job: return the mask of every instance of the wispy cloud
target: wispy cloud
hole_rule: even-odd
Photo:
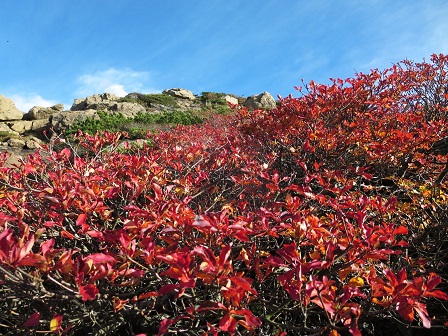
[[[448,10],[448,4],[441,4],[439,11],[431,11],[427,10],[425,13],[429,28],[424,33],[425,39],[424,48],[427,50],[431,50],[432,53],[446,53],[448,49],[448,36],[446,32],[448,31],[448,22],[446,19],[446,14]]]
[[[432,53],[446,52],[448,45],[448,38],[446,34],[448,23],[446,19],[446,13],[448,9],[448,4],[441,4],[436,11],[433,6],[427,7],[427,3],[423,2],[410,3],[405,6],[397,4],[392,5],[383,3],[377,3],[376,11],[372,16],[375,23],[363,26],[364,32],[364,40],[370,43],[360,43],[359,48],[355,48],[347,54],[347,60],[359,70],[367,71],[371,68],[385,69],[404,59],[420,62],[426,57],[427,61]]]
[[[39,95],[38,94],[24,95],[23,95],[16,94],[9,97],[14,103],[17,108],[21,111],[25,112],[29,111],[32,107],[36,106],[47,107],[57,104],[57,102],[50,100],[45,99]]]
[[[145,87],[150,78],[149,72],[140,72],[129,69],[123,69],[109,68],[109,69],[88,74],[84,74],[78,77],[79,87],[75,93],[83,97],[94,94],[107,92],[112,93],[118,96],[124,96],[130,92],[138,92],[145,93],[158,92],[159,90]]]

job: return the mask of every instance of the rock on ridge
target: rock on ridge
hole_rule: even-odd
[[[180,88],[174,88],[172,89],[167,89],[162,92],[164,94],[166,94],[172,96],[176,98],[186,99],[193,100],[196,98],[192,92],[188,90]]]
[[[262,93],[257,95],[253,95],[247,98],[243,105],[247,107],[253,108],[256,109],[272,109],[276,107],[276,103],[275,100],[269,92],[264,92]]]
[[[13,101],[10,99],[2,95],[0,95],[0,121],[18,120],[22,120],[24,113],[19,110],[16,107]]]
[[[56,105],[49,107],[45,107],[35,106],[28,111],[23,117],[24,120],[35,120],[48,119],[51,115],[55,113],[62,112],[64,108],[64,104],[56,104]]]
[[[115,102],[121,98],[113,94],[109,93],[104,93],[102,94],[96,94],[83,98],[75,99],[75,100],[70,110],[73,111],[77,111],[89,109],[101,109],[109,106],[111,101]]]
[[[237,98],[229,95],[225,95],[224,98],[225,101],[233,105],[238,105],[239,102]]]
[[[50,119],[52,128],[57,132],[61,132],[69,127],[78,121],[81,121],[86,119],[89,117],[96,119],[100,119],[99,118],[97,111],[93,109],[86,109],[88,110],[74,111],[65,111],[58,113],[53,114]]]

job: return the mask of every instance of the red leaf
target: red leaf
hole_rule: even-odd
[[[95,230],[87,230],[89,231],[84,232],[88,235],[94,238],[97,238],[104,239],[104,236],[102,232]]]
[[[440,276],[436,275],[435,273],[431,273],[429,278],[426,283],[428,292],[429,291],[432,291],[437,285],[441,283],[442,280]]]
[[[159,184],[153,183],[152,186],[153,189],[155,194],[155,199],[158,200],[162,199],[162,189]]]
[[[37,171],[36,167],[34,167],[31,163],[27,162],[25,165],[25,174],[28,174],[33,173]]]
[[[91,260],[95,263],[104,263],[115,264],[116,262],[115,258],[109,255],[102,253],[94,253],[90,255],[88,255],[84,258],[86,261]]]
[[[216,268],[216,259],[213,253],[210,248],[203,246],[196,246],[194,249],[194,253],[197,254],[203,258],[204,262],[206,265],[206,270],[209,272],[214,272]]]
[[[8,221],[15,221],[18,219],[15,217],[11,216],[4,214],[6,213],[0,212],[0,224],[3,224]]]
[[[52,250],[53,250],[54,245],[55,241],[55,239],[53,238],[50,239],[41,244],[41,248],[42,254],[44,257]]]
[[[156,292],[151,291],[153,292],[148,292],[141,294],[138,296],[138,300],[141,300],[152,297],[157,297],[159,294]]]
[[[119,193],[120,189],[117,187],[110,187],[105,194],[104,198],[112,198],[117,194]]]
[[[219,258],[219,264],[221,271],[228,270],[229,267],[231,267],[231,261],[228,260],[231,254],[231,250],[232,244],[228,244],[230,245],[226,245],[221,251]]]
[[[205,333],[200,336],[209,336],[211,333],[211,336],[218,336],[218,332],[214,326],[208,322],[207,323],[207,328],[208,332],[206,335]]]
[[[431,329],[431,318],[430,318],[426,309],[426,305],[422,303],[418,302],[416,302],[414,308],[417,312],[419,316],[422,321],[424,327],[429,329],[430,327]]]
[[[210,223],[201,216],[196,216],[195,220],[193,221],[192,226],[203,229],[208,229],[213,232],[216,232],[217,230],[217,229],[213,227]]]
[[[179,288],[179,284],[166,284],[159,289],[158,293],[159,295],[163,295],[172,292],[174,290]]]
[[[407,298],[403,296],[398,296],[397,301],[396,309],[398,313],[401,317],[407,321],[412,322],[414,319],[414,315],[413,306],[409,303]]]
[[[236,319],[232,317],[230,313],[228,313],[220,320],[219,325],[219,329],[223,331],[226,331],[233,334],[234,333],[235,333],[237,322],[237,320]]]
[[[40,317],[41,317],[39,312],[34,312],[36,313],[33,313],[23,325],[23,326],[28,327],[33,327],[37,326],[40,322]]]
[[[87,230],[90,228],[88,227],[90,226],[86,225],[86,221],[87,217],[86,214],[79,214],[77,219],[76,221],[76,225],[81,226],[83,230]]]
[[[174,319],[165,319],[160,322],[159,329],[157,336],[165,334],[168,330],[168,329],[171,325],[176,323],[180,320],[185,318],[189,318],[186,316],[179,316]]]
[[[174,322],[174,320],[172,319],[167,319],[169,318],[165,319],[160,322],[158,334],[156,335],[164,335],[168,330],[169,326],[171,326]]]
[[[232,310],[231,313],[238,315],[242,315],[245,317],[245,321],[238,321],[238,323],[242,324],[245,328],[250,329],[252,329],[261,326],[261,321],[258,317],[254,316],[251,310],[247,309],[242,309],[240,310]]]
[[[134,269],[130,268],[132,269],[127,269],[123,271],[119,272],[119,275],[124,277],[133,278],[140,278],[144,276],[145,274],[146,273],[142,270]]]
[[[84,286],[80,286],[79,290],[82,297],[82,300],[85,301],[94,300],[99,292],[98,288],[94,285],[92,284],[91,284]]]
[[[124,308],[125,304],[127,304],[129,301],[129,299],[124,300],[120,300],[118,297],[114,297],[113,299],[113,303],[114,311],[115,313]]]
[[[198,312],[211,310],[215,310],[226,309],[226,307],[221,303],[214,302],[210,301],[205,301],[200,304],[200,306],[195,310]]]
[[[313,298],[315,299],[309,300],[312,302],[323,309],[331,315],[329,316],[333,316],[335,313],[335,304],[334,300],[331,300],[326,297],[321,297],[323,298],[317,297]]]
[[[71,153],[70,149],[66,148],[62,149],[64,150],[61,150],[59,154],[61,158],[62,157],[65,156],[66,158],[70,158],[71,154]]]
[[[231,277],[230,280],[237,285],[238,288],[249,292],[255,295],[257,295],[258,294],[256,290],[251,287],[251,282],[249,278],[235,277]]]
[[[427,297],[433,297],[445,300],[448,300],[448,295],[440,290],[432,290],[434,291],[426,292],[424,296]]]
[[[405,269],[403,268],[398,272],[397,276],[397,280],[399,284],[404,284],[407,279],[407,273]]]
[[[393,232],[393,235],[404,234],[408,234],[408,230],[405,226],[402,226],[395,228]]]
[[[8,260],[9,258],[12,247],[15,242],[13,236],[13,229],[12,231],[11,227],[0,232],[0,262],[3,258],[3,260]]]
[[[32,236],[21,249],[19,254],[19,258],[18,261],[19,261],[25,257],[31,250],[33,246],[35,241],[34,236]]]
[[[386,269],[384,270],[383,271],[384,275],[385,275],[393,287],[394,287],[400,284],[397,280],[397,279],[395,275],[390,269]]]

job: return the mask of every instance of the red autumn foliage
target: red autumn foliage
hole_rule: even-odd
[[[80,133],[70,148],[35,153],[14,167],[0,167],[0,328],[1,334],[30,333],[146,335],[178,333],[189,335],[248,334],[280,335],[315,334],[362,334],[394,328],[447,328],[448,314],[442,301],[448,300],[447,273],[447,184],[444,179],[447,155],[430,149],[434,142],[448,136],[448,56],[434,54],[428,64],[404,61],[383,72],[376,70],[344,80],[335,79],[331,85],[308,84],[299,98],[282,98],[277,108],[272,111],[237,109],[231,117],[216,117],[199,126],[180,127],[148,136],[148,144],[141,148],[118,150],[120,134],[103,133],[92,136]],[[83,147],[88,154],[78,155],[77,147]]]

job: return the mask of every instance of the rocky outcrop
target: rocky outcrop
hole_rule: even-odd
[[[237,105],[239,102],[237,98],[229,95],[225,95],[227,96],[224,96],[224,100],[229,103],[233,105]]]
[[[8,125],[10,129],[17,132],[21,134],[24,133],[32,131],[42,131],[44,130],[48,127],[49,123],[48,117],[47,119],[33,120],[23,120],[11,122],[7,122],[6,125]]]
[[[112,104],[111,104],[107,111],[114,112],[115,112],[123,114],[126,118],[134,117],[137,113],[142,112],[146,110],[143,106],[137,103],[127,102],[116,102]]]
[[[40,147],[43,143],[41,140],[35,137],[30,136],[25,138],[21,138],[16,136],[8,139],[4,145],[10,147],[18,149],[36,149]]]
[[[24,148],[26,144],[26,141],[22,139],[18,138],[10,138],[7,142],[8,146],[15,148]]]
[[[90,109],[101,110],[108,109],[110,105],[114,102],[118,101],[120,99],[116,95],[109,93],[104,93],[102,94],[97,94],[84,98],[76,99],[73,104],[70,110],[73,111],[78,111]]]
[[[41,147],[42,143],[43,142],[39,139],[31,136],[25,139],[25,148],[30,149],[36,149]]]
[[[19,120],[23,119],[23,113],[19,110],[16,107],[12,100],[2,95],[0,95],[0,121]]]
[[[0,133],[18,133],[16,132],[15,132],[9,127],[8,126],[6,123],[0,123]]]
[[[164,99],[158,100],[160,96],[149,104],[148,95],[137,93],[130,93],[123,99],[113,94],[107,93],[97,94],[75,100],[70,110],[64,112],[64,107],[61,103],[50,107],[35,106],[24,114],[16,108],[11,100],[0,95],[0,146],[8,146],[18,148],[35,148],[39,143],[35,140],[40,137],[44,141],[52,132],[61,133],[72,126],[77,122],[90,118],[99,119],[99,110],[108,113],[119,113],[128,118],[132,118],[140,112],[153,113],[159,113],[176,110],[184,111],[199,110],[206,108],[207,102],[196,98],[190,90],[178,88],[164,90],[163,94],[170,95],[176,102],[164,105]],[[238,104],[238,100],[235,96],[222,94],[222,98],[232,104]],[[266,107],[266,101],[263,97],[259,99]],[[45,134],[44,131],[50,131]]]
[[[87,109],[89,110],[77,111],[65,111],[58,113],[53,114],[50,119],[51,126],[54,131],[60,132],[72,126],[75,122],[84,120],[90,117],[97,119],[99,118],[97,111],[93,109]]]
[[[276,107],[276,103],[275,100],[269,92],[265,92],[258,95],[253,95],[247,98],[243,105],[250,108],[257,109],[272,109]]]
[[[59,104],[49,107],[45,107],[35,106],[28,111],[23,117],[24,120],[39,120],[48,119],[51,115],[55,113],[62,112],[64,108],[64,104]]]
[[[97,94],[84,98],[75,100],[73,105],[69,111],[80,111],[91,110],[120,113],[129,118],[135,116],[139,112],[145,111],[145,107],[137,103],[129,102],[117,102],[121,99],[113,94],[107,93]]]
[[[193,100],[196,98],[192,92],[188,90],[180,88],[175,88],[171,89],[168,89],[163,91],[162,93],[165,94],[169,95],[176,98]]]

